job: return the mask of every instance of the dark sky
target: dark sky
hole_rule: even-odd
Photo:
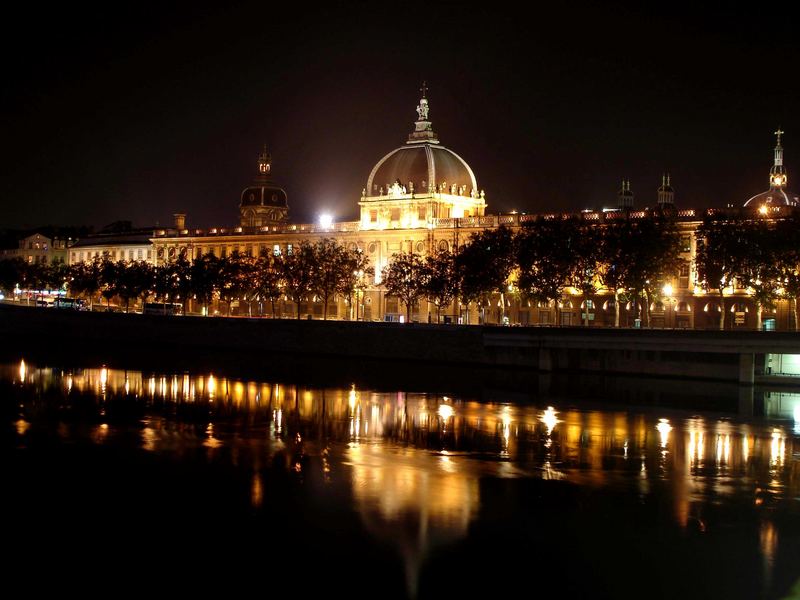
[[[278,9],[270,2],[203,8],[198,4],[107,3],[109,8],[40,5],[4,16],[0,30],[3,82],[0,92],[0,199],[0,227],[82,224],[100,226],[119,219],[142,225],[170,223],[172,212],[188,212],[188,226],[230,225],[237,222],[239,194],[255,173],[255,158],[265,141],[272,152],[274,177],[288,192],[292,220],[306,221],[327,210],[338,220],[357,218],[357,200],[374,163],[405,140],[413,125],[421,80],[428,80],[432,122],[443,144],[460,154],[474,170],[492,212],[574,210],[614,204],[621,177],[631,178],[637,205],[653,204],[662,171],[671,171],[679,208],[736,205],[766,188],[776,127],[783,127],[790,188],[800,190],[800,133],[797,36],[794,22],[762,7],[758,13],[737,12],[721,5],[701,10],[665,12],[614,3],[596,7],[573,2],[529,14],[507,5],[488,3],[478,9],[461,4],[395,3],[379,9],[374,3],[307,5]]]

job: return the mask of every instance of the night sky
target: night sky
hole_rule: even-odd
[[[4,16],[0,30],[4,82],[1,88],[0,228],[46,225],[101,225],[127,219],[139,226],[170,223],[174,212],[186,212],[189,227],[237,224],[239,194],[255,175],[255,160],[264,142],[270,147],[275,180],[287,190],[292,221],[309,221],[325,210],[337,220],[357,219],[357,200],[373,165],[386,153],[404,143],[413,126],[421,81],[428,80],[432,125],[443,143],[468,161],[486,195],[489,212],[574,210],[614,205],[621,178],[630,178],[638,207],[654,203],[662,171],[671,171],[678,208],[738,205],[767,187],[776,127],[783,127],[790,189],[800,190],[800,120],[798,116],[797,33],[791,21],[765,9],[754,15],[722,7],[671,14],[616,3],[597,7],[571,2],[562,10],[534,8],[533,18],[492,2],[478,9],[459,4],[397,3],[381,8],[365,3],[277,9],[268,2],[202,9],[198,3],[146,7],[143,3],[109,3],[108,8],[40,5]]]

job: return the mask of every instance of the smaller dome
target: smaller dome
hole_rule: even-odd
[[[241,195],[240,207],[255,206],[262,206],[287,207],[287,193],[281,188],[273,186],[263,185],[265,186],[250,186],[244,189]]]

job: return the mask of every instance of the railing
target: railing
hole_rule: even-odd
[[[504,225],[513,227],[539,220],[555,220],[579,217],[582,221],[595,222],[613,222],[623,220],[641,220],[652,214],[649,210],[632,211],[618,210],[577,212],[575,213],[511,214],[432,219],[427,226],[442,229],[483,227],[488,228]],[[270,226],[197,229],[158,229],[154,231],[154,238],[165,238],[227,236],[239,236],[265,234],[307,233],[315,234],[357,232],[362,231],[361,221],[334,222],[328,226],[317,224],[287,224]],[[733,218],[737,217],[756,218],[784,218],[798,209],[792,206],[773,206],[764,211],[763,207],[744,207],[712,208],[700,210],[690,209],[679,210],[674,213],[678,219],[685,221],[699,220],[704,217]]]

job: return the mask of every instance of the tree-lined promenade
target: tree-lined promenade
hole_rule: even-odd
[[[505,307],[509,299],[551,306],[557,311],[566,295],[580,296],[584,307],[600,295],[613,299],[614,325],[620,326],[620,305],[628,304],[647,327],[650,307],[664,296],[686,264],[681,234],[670,213],[653,212],[640,219],[621,219],[601,224],[586,222],[577,217],[539,218],[514,231],[505,227],[483,230],[451,250],[436,250],[426,254],[396,253],[376,278],[374,268],[360,249],[350,249],[330,238],[296,245],[291,253],[254,256],[235,252],[223,258],[210,253],[191,261],[184,255],[158,268],[142,261],[113,261],[101,256],[72,266],[29,264],[20,260],[0,261],[0,287],[10,294],[15,288],[28,290],[63,289],[73,296],[86,298],[89,303],[114,301],[128,309],[132,303],[153,299],[204,308],[205,315],[215,303],[225,315],[235,302],[249,316],[277,315],[278,301],[293,303],[293,315],[301,319],[301,304],[321,303],[323,319],[328,317],[330,306],[342,298],[349,308],[348,319],[358,318],[358,295],[376,287],[403,303],[408,321],[422,300],[432,303],[436,323],[452,306]],[[792,302],[792,313],[796,315],[796,299],[800,289],[800,218],[794,213],[783,219],[769,219],[754,215],[729,218],[709,216],[697,227],[694,263],[698,284],[709,297],[716,297],[721,308],[720,329],[725,327],[726,300],[733,285],[746,290],[756,307],[759,326],[761,312],[783,298]],[[583,325],[588,325],[588,310],[582,311]]]

